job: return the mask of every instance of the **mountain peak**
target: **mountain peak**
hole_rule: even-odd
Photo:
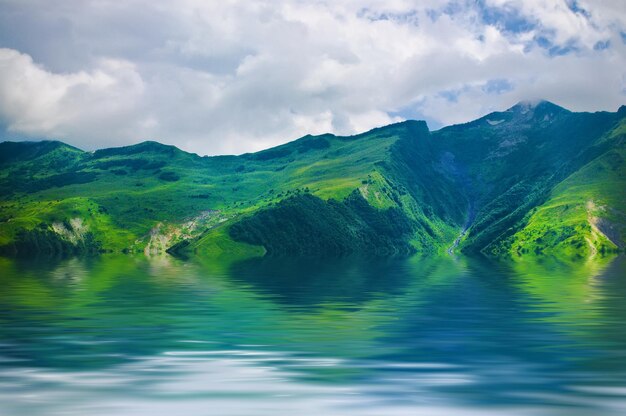
[[[420,120],[405,120],[390,124],[385,126],[379,127],[374,128],[366,132],[355,135],[350,137],[358,138],[361,137],[367,137],[374,133],[385,131],[405,131],[415,135],[429,134],[429,129],[426,121]]]
[[[178,152],[184,152],[174,146],[164,144],[154,141],[145,141],[135,144],[126,146],[109,148],[96,150],[93,156],[97,158],[118,155],[129,155],[141,153],[166,154],[174,154]]]
[[[510,112],[520,113],[524,114],[532,110],[550,110],[567,111],[566,109],[551,102],[546,100],[540,99],[542,100],[522,100],[505,111]]]
[[[130,146],[127,147],[141,148],[139,149],[146,150],[161,151],[161,150],[176,147],[171,145],[170,145],[158,142],[159,141],[151,140],[146,140]]]
[[[48,154],[58,150],[71,152],[82,153],[82,150],[59,141],[53,140],[43,140],[41,141],[20,141],[16,142],[8,141],[0,142],[0,163],[19,160],[31,160]]]
[[[516,104],[507,110],[505,112],[533,118],[534,117],[550,118],[557,114],[569,112],[570,111],[558,105],[546,100],[527,100],[525,101],[521,101]]]

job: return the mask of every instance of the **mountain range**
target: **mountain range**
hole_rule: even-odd
[[[9,255],[121,252],[169,253],[183,256],[202,255],[339,255],[353,253],[372,255],[460,252],[505,256],[556,254],[585,257],[623,251],[626,239],[626,105],[615,112],[575,113],[546,101],[520,103],[505,111],[495,112],[471,122],[430,131],[424,121],[405,121],[346,138],[329,134],[305,137],[261,152],[240,155],[203,157],[155,142],[87,152],[58,141],[0,142],[0,252]]]

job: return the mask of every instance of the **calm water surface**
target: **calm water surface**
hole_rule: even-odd
[[[626,415],[626,260],[565,262],[553,259],[500,263],[461,257],[319,261],[313,260],[183,261],[168,257],[152,259],[126,256],[107,256],[85,259],[22,261],[0,258],[0,415],[349,415]]]

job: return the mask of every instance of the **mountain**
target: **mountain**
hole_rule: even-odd
[[[203,157],[155,142],[88,152],[54,141],[0,143],[0,252],[17,255],[120,251],[153,253],[166,251],[183,255],[217,255],[224,253],[286,255],[335,255],[355,252],[380,255],[457,250],[495,255],[522,255],[557,252],[573,256],[587,256],[623,250],[626,233],[625,168],[626,106],[616,112],[574,113],[547,101],[520,103],[505,111],[493,113],[471,122],[430,132],[424,122],[408,121],[379,128],[355,136],[311,135],[268,150],[237,156]]]

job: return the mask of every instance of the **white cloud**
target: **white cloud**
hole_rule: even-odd
[[[275,145],[309,133],[351,134],[395,121],[401,116],[423,115],[436,124],[459,123],[525,99],[544,97],[575,110],[614,110],[624,102],[626,83],[626,49],[620,32],[626,30],[626,11],[621,1],[579,0],[577,13],[565,1],[487,0],[486,4],[532,23],[516,32],[507,23],[483,18],[483,11],[473,2],[347,0],[341,2],[281,0],[263,2],[186,0],[176,2],[131,0],[125,2],[67,1],[62,8],[45,1],[27,2],[4,0],[0,6],[0,76],[0,118],[11,132],[37,137],[54,137],[88,149],[155,139],[203,154],[238,153]],[[547,48],[537,43],[539,37],[547,38],[554,47],[576,47],[563,56],[552,56]],[[506,80],[511,88],[495,93],[484,87],[490,80]],[[608,49],[596,50],[597,42],[611,41]]]
[[[572,41],[577,41],[588,47],[593,47],[595,43],[604,38],[607,33],[605,30],[594,27],[592,21],[582,12],[575,12],[572,8],[573,1],[568,2],[564,0],[547,1],[543,0],[526,0],[522,1],[516,0],[488,0],[486,4],[497,7],[503,7],[513,9],[517,9],[522,15],[534,20],[544,29],[550,31],[546,34],[557,44],[565,44]]]
[[[62,137],[71,137],[75,135],[84,135],[97,140],[103,140],[117,134],[121,136],[131,132],[129,123],[138,125],[144,121],[140,119],[129,119],[127,115],[140,105],[144,90],[144,85],[140,76],[132,63],[110,59],[101,59],[98,63],[98,69],[66,74],[55,74],[47,71],[32,61],[31,57],[11,49],[0,49],[0,114],[9,121],[10,130],[33,135],[46,134]],[[113,130],[109,131],[109,126],[113,126]],[[125,134],[124,129],[129,129]]]

